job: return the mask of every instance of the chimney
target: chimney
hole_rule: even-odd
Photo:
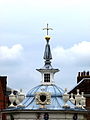
[[[0,110],[7,108],[6,107],[6,89],[7,81],[7,77],[5,76],[0,76]]]
[[[85,71],[81,72],[78,72],[77,81],[78,84],[83,78],[90,78],[90,74],[89,71],[85,72]]]

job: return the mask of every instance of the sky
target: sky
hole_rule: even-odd
[[[71,89],[76,85],[77,75],[78,72],[86,71],[90,71],[90,16],[90,0],[7,0],[0,0],[0,76],[7,76],[7,82],[8,86],[12,88],[17,90],[21,88],[26,92],[35,86],[40,84],[41,78],[41,77],[40,73],[35,70],[41,68],[45,65],[44,64],[43,56],[46,42],[44,38],[47,32],[42,30],[46,26],[47,22],[52,29],[53,27],[53,30],[48,32],[51,37],[50,44],[53,58],[52,61],[52,66],[55,68],[59,68],[60,72],[56,73],[55,78],[55,84],[59,86],[64,89],[65,88]]]

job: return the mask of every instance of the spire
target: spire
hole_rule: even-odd
[[[47,35],[45,37],[46,43],[45,48],[44,57],[43,57],[45,61],[45,65],[41,68],[39,69],[35,69],[41,73],[42,77],[41,83],[45,85],[49,85],[54,84],[54,74],[60,70],[58,69],[54,69],[51,64],[51,61],[50,61],[52,58],[52,56],[49,43],[50,37],[49,35],[48,37],[48,31],[53,29],[51,28],[49,28],[48,25],[47,23],[47,27],[42,30],[47,30]]]
[[[43,28],[43,30],[47,30],[47,36],[45,38],[47,43],[46,44],[45,48],[44,57],[43,57],[45,60],[45,65],[48,65],[46,64],[50,65],[51,62],[50,61],[52,58],[52,56],[49,43],[50,37],[49,35],[48,37],[48,32],[49,30],[53,30],[53,29],[48,27],[48,23],[46,28]]]
[[[52,56],[50,48],[49,41],[50,37],[45,37],[45,38],[47,42],[47,43],[45,47],[44,57],[43,58],[47,61],[48,61],[53,58],[52,57]]]

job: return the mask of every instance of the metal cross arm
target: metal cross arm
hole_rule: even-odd
[[[48,32],[49,30],[53,30],[53,29],[48,27],[48,23],[46,28],[43,28],[43,30],[47,30],[47,34],[48,36]]]

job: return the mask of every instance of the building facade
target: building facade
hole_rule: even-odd
[[[84,96],[86,97],[86,109],[89,111],[87,115],[87,120],[90,120],[90,73],[88,70],[87,72],[85,71],[81,72],[78,72],[77,81],[77,85],[68,93],[71,93],[76,94],[76,90],[79,89],[81,94],[81,92],[84,92]]]

